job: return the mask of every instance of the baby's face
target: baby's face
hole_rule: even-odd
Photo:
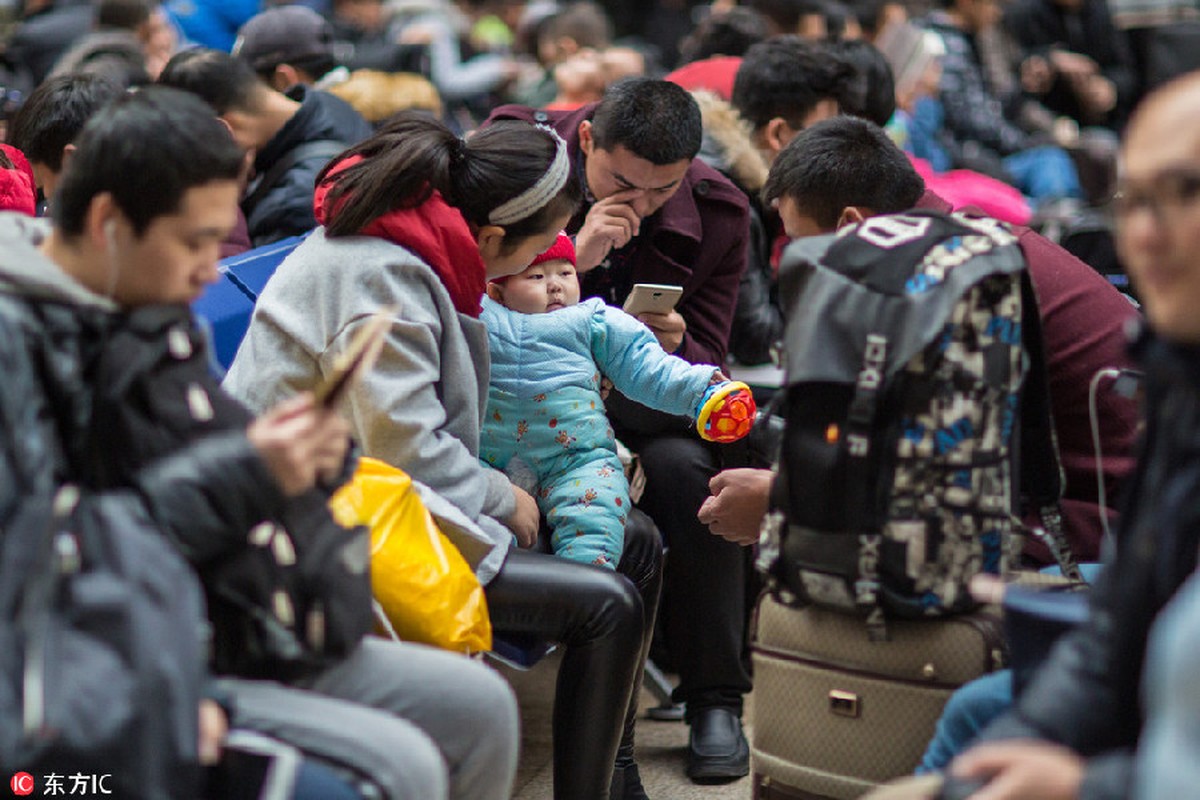
[[[580,297],[580,288],[575,267],[565,259],[546,261],[533,266],[511,277],[500,286],[501,301],[508,309],[527,314],[543,313],[578,304]]]

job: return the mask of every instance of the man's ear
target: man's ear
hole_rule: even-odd
[[[110,242],[114,240],[118,222],[122,216],[113,196],[110,192],[102,192],[94,195],[88,206],[84,221],[84,235],[89,245],[103,252],[109,248]]]
[[[594,140],[592,134],[592,124],[590,120],[584,120],[579,124],[578,131],[581,152],[582,151],[586,157],[590,157],[594,146]]]
[[[270,83],[275,90],[283,92],[301,82],[299,76],[299,72],[296,68],[289,64],[284,63],[276,66],[271,78]]]
[[[476,239],[481,257],[486,264],[502,255],[502,248],[506,232],[503,227],[492,225],[484,225],[477,230]]]
[[[845,226],[860,223],[871,216],[870,210],[864,207],[852,206],[848,206],[843,209],[838,219],[836,228],[839,230]]]
[[[765,149],[770,152],[772,161],[798,133],[783,117],[774,117],[765,124],[761,131],[762,142]]]
[[[61,163],[60,174],[64,171],[71,160],[77,151],[76,145],[69,143],[63,147]]]
[[[235,143],[243,150],[257,148],[257,143],[253,140],[257,129],[254,118],[245,112],[231,108],[222,115],[216,117],[229,131]]]

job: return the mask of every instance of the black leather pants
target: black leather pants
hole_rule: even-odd
[[[626,528],[626,546],[617,573],[537,552],[512,550],[499,573],[484,589],[495,634],[530,636],[560,643],[565,648],[556,690],[553,725],[554,796],[560,800],[608,800],[610,782],[619,745],[625,744],[631,756],[638,691],[661,586],[662,545],[656,529],[645,516],[635,512]]]

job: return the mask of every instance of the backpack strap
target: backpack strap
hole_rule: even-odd
[[[1022,276],[1022,338],[1029,362],[1021,399],[1018,446],[1014,453],[1022,502],[1037,510],[1042,526],[1031,531],[1050,549],[1064,576],[1074,581],[1084,581],[1066,534],[1059,502],[1062,496],[1065,482],[1059,456],[1056,435],[1053,422],[1039,309],[1031,278],[1027,271]]]
[[[258,205],[295,165],[312,158],[321,157],[327,160],[336,157],[349,146],[339,140],[327,139],[306,142],[287,152],[279,159],[263,174],[250,183],[241,205],[245,217],[249,219]]]
[[[854,393],[848,410],[842,442],[845,457],[846,499],[848,511],[848,527],[859,539],[859,553],[857,561],[858,575],[854,585],[855,602],[866,614],[866,622],[869,638],[873,641],[885,641],[887,637],[886,621],[881,601],[878,568],[882,542],[882,532],[873,528],[870,512],[873,471],[871,467],[871,433],[883,388],[889,341],[883,335],[872,333],[867,336],[862,365],[855,384]]]

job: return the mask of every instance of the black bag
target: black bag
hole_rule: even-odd
[[[218,674],[287,679],[327,667],[352,652],[373,624],[369,570],[369,534],[365,528],[345,529],[330,517],[323,492],[315,490],[288,501],[279,517],[260,520],[245,532],[248,546],[202,570],[213,628],[213,668]],[[253,416],[218,386],[208,371],[207,344],[186,307],[147,307],[131,313],[110,333],[97,366],[94,384],[99,387],[81,461],[101,473],[90,476],[101,486],[122,486],[140,466],[215,432],[246,428]]]
[[[114,493],[80,502],[78,489],[67,485],[52,499],[41,495],[27,499],[4,530],[0,559],[0,768],[6,776],[20,770],[41,776],[56,772],[68,787],[71,774],[107,775],[104,786],[117,797],[195,798],[200,784],[197,711],[204,679],[206,625],[200,587],[192,570],[130,499]]]
[[[884,614],[921,618],[972,609],[967,583],[978,572],[1002,573],[1019,551],[1018,485],[1025,486],[1057,537],[1055,551],[1072,568],[1055,510],[1061,484],[1042,363],[1037,305],[1016,238],[1003,224],[987,218],[919,211],[870,219],[839,234],[796,242],[785,253],[780,287],[787,311],[785,436],[758,564],[778,598],[792,605],[812,603],[865,615],[873,638],[886,636]],[[1019,455],[1024,445],[1036,468],[1018,478]]]

